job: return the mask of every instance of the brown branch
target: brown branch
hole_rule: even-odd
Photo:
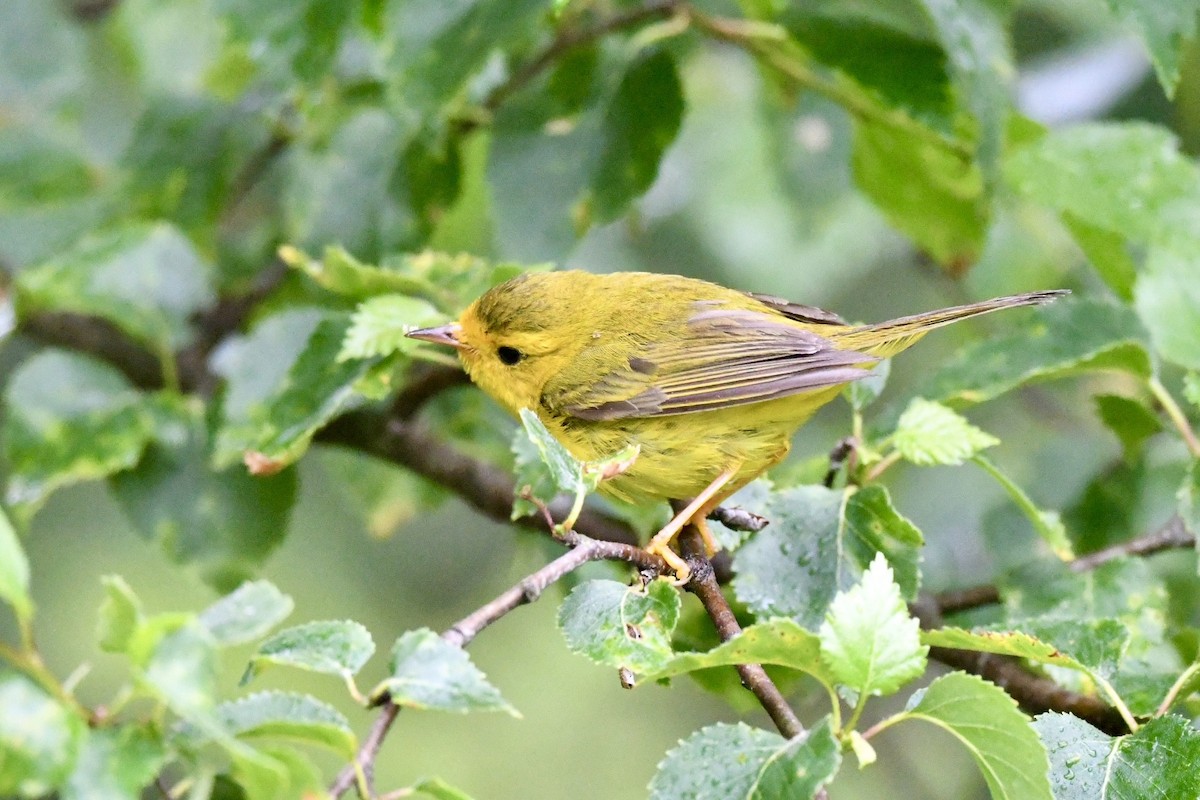
[[[1077,572],[1089,571],[1118,558],[1129,556],[1148,556],[1170,549],[1191,548],[1196,546],[1196,538],[1187,528],[1182,518],[1175,514],[1158,530],[1126,542],[1111,546],[1077,558],[1070,563],[1070,568]]]
[[[435,436],[424,426],[392,419],[378,411],[363,410],[344,414],[318,433],[316,440],[323,443],[343,445],[397,464],[449,489],[487,516],[498,521],[506,522],[510,520],[514,496],[514,480],[508,473],[490,464],[468,456]],[[633,545],[639,542],[636,532],[624,522],[586,507],[573,527],[590,538]],[[544,531],[540,517],[532,516],[517,520],[518,524]],[[566,504],[561,500],[551,504],[550,508],[558,519],[566,516]]]
[[[529,575],[481,607],[449,627],[442,635],[442,639],[455,646],[465,648],[483,630],[516,608],[537,600],[548,587],[588,562],[598,560],[622,561],[661,573],[666,566],[662,559],[639,548],[624,544],[597,540],[575,532],[569,532],[561,539],[571,550]],[[337,798],[353,786],[359,769],[366,775],[369,786],[375,760],[389,731],[400,711],[400,706],[387,701],[351,764],[342,769],[330,786],[330,795]]]
[[[942,591],[934,595],[933,600],[941,614],[949,614],[1000,603],[1001,599],[998,588],[993,585],[980,585],[962,589]]]

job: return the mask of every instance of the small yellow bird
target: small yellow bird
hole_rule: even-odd
[[[907,348],[932,328],[1003,308],[1046,303],[1067,292],[1045,291],[1009,296],[856,327],[829,312],[682,276],[641,273],[594,274],[578,271],[525,274],[492,288],[471,304],[454,324],[411,331],[409,337],[455,347],[469,378],[512,413],[530,408],[565,447],[581,461],[605,458],[634,443],[641,451],[627,471],[601,484],[602,493],[632,502],[671,500],[688,503],[648,544],[685,581],[689,567],[669,546],[683,526],[694,522],[711,553],[716,547],[704,520],[726,498],[787,455],[792,435],[817,409],[834,398],[846,384],[866,376],[878,362]]]

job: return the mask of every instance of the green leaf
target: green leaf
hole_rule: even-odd
[[[1131,22],[1140,32],[1152,59],[1160,82],[1168,98],[1172,97],[1179,81],[1187,45],[1194,41],[1197,30],[1197,17],[1200,13],[1200,4],[1195,0],[1176,0],[1166,3],[1159,3],[1152,0],[1107,0],[1107,4],[1117,16]]]
[[[173,561],[199,565],[205,580],[221,590],[229,591],[254,575],[287,534],[287,524],[296,495],[296,473],[291,469],[272,475],[252,476],[241,466],[215,471],[208,465],[207,428],[200,406],[184,406],[163,409],[160,442],[151,445],[136,468],[113,475],[109,482],[116,500],[134,527],[146,540],[158,540]]]
[[[855,411],[861,412],[878,398],[885,386],[890,372],[891,359],[886,359],[875,366],[866,377],[852,382],[844,389],[844,394]]]
[[[830,685],[833,680],[821,659],[820,642],[817,635],[802,628],[791,618],[775,618],[746,627],[736,636],[706,652],[688,652],[676,654],[661,667],[640,676],[643,682],[653,681],[712,667],[751,664],[777,665],[804,672]]]
[[[82,356],[55,350],[46,350],[25,361],[10,377],[5,391],[4,454],[10,468],[6,499],[18,520],[27,520],[56,488],[103,477],[135,465],[152,435],[153,423],[138,394],[118,371],[107,365]]]
[[[910,719],[919,719],[937,725],[959,739],[968,750],[983,774],[993,800],[1053,800],[1048,776],[1049,765],[1046,752],[1027,716],[1018,709],[1015,701],[1000,688],[974,675],[955,672],[936,679],[924,692],[917,693],[902,717]]]
[[[899,419],[892,442],[897,452],[907,460],[917,465],[961,464],[985,449],[999,444],[999,440],[969,423],[966,419],[942,405],[920,398],[914,398]]]
[[[1126,240],[1118,233],[1086,222],[1076,217],[1072,212],[1067,211],[1062,214],[1063,220],[1075,241],[1100,276],[1120,300],[1127,302],[1132,300],[1137,267]]]
[[[386,356],[398,352],[410,355],[420,347],[419,341],[405,337],[407,332],[416,328],[425,327],[444,321],[444,316],[424,299],[392,294],[373,297],[360,303],[355,310],[350,327],[337,357],[338,361]]]
[[[1186,529],[1197,535],[1198,539],[1198,547],[1200,547],[1200,460],[1193,460],[1189,465],[1183,480],[1176,494],[1177,512],[1180,516]]]
[[[586,656],[597,663],[618,668],[627,668],[637,673],[652,673],[662,671],[672,658],[671,635],[678,621],[681,603],[678,590],[666,579],[657,579],[642,589],[611,580],[589,580],[577,586],[563,602],[558,615],[558,623],[572,652]]]
[[[519,719],[520,713],[506,701],[472,662],[464,650],[449,643],[427,628],[402,633],[393,647],[389,675],[372,692],[372,698],[379,699],[385,696],[393,703],[407,707],[465,713],[476,711],[503,711]]]
[[[153,648],[145,664],[142,675],[144,681],[165,704],[186,720],[204,720],[215,704],[217,676],[217,653],[215,643],[207,630],[198,624],[190,621],[161,636]]]
[[[98,620],[98,638],[101,649],[107,652],[128,652],[136,632],[142,621],[143,615],[140,601],[126,581],[118,575],[106,575],[101,578],[105,591],[105,597],[99,609]]]
[[[322,745],[347,758],[352,757],[357,747],[357,740],[344,715],[331,706],[305,694],[276,691],[267,691],[253,694],[233,701],[220,704],[214,710],[214,718],[228,734],[243,738],[260,737],[285,738],[299,743]]]
[[[858,585],[835,596],[819,632],[822,659],[834,680],[861,695],[884,695],[892,693],[924,672],[928,648],[920,643],[918,621],[909,615],[898,586],[894,583],[892,571],[882,554],[877,554]]]
[[[18,537],[6,514],[0,508],[0,598],[11,605],[19,621],[27,626],[31,619],[34,607],[29,592],[29,564]]]
[[[679,798],[746,798],[750,800],[798,800],[810,798],[836,775],[841,762],[840,746],[833,735],[828,718],[824,718],[804,736],[789,741],[776,734],[739,723],[735,725],[720,723],[708,726],[693,734],[666,754],[650,784],[650,800],[675,800]]]
[[[167,758],[167,752],[158,733],[151,728],[125,724],[118,727],[96,728],[87,731],[73,771],[63,787],[62,797],[68,800],[123,800],[140,796],[141,791],[153,782]]]
[[[244,583],[231,593],[211,605],[199,614],[199,621],[209,632],[219,646],[230,646],[250,642],[262,637],[290,614],[294,606],[292,599],[265,579]]]
[[[640,448],[637,444],[633,444],[607,458],[584,462],[577,460],[549,431],[534,412],[522,408],[520,414],[523,428],[514,435],[513,450],[515,457],[516,494],[511,515],[514,520],[536,513],[539,509],[535,500],[547,505],[560,494],[567,493],[578,499],[595,490],[605,478],[623,471],[636,458]]]
[[[895,227],[910,237],[937,262],[959,269],[974,262],[982,249],[991,211],[986,197],[983,176],[976,162],[946,144],[934,141],[936,134],[928,129],[921,133],[900,125],[856,119],[852,161],[856,184],[883,212]]]
[[[190,316],[214,303],[215,295],[210,283],[212,270],[186,237],[166,223],[132,225],[85,238],[74,250],[44,265],[19,273],[16,284],[18,311],[22,317],[39,311],[72,312],[102,317],[158,353],[170,353],[190,337]]]
[[[244,404],[236,415],[226,414],[226,424],[221,432],[216,454],[217,464],[227,464],[235,454],[250,453],[264,466],[254,470],[259,473],[277,471],[300,457],[319,428],[363,398],[361,382],[370,375],[377,359],[337,360],[350,325],[349,315],[331,314],[320,321],[282,379],[263,395],[261,383],[257,382],[253,397],[243,398]],[[234,369],[238,371],[247,366],[244,354]]]
[[[211,368],[225,382],[221,402],[221,426],[218,430],[212,456],[214,467],[220,469],[242,461],[243,455],[260,433],[260,419],[266,418],[272,397],[283,390],[289,371],[305,348],[313,333],[324,317],[324,312],[315,308],[294,308],[265,317],[254,326],[248,335],[230,337],[214,353],[210,361]]]
[[[922,386],[921,394],[949,406],[983,402],[1030,382],[1103,369],[1121,370],[1144,378],[1151,373],[1146,333],[1129,307],[1097,299],[1066,299],[1038,309],[1023,325],[1012,327],[1009,333],[982,340],[962,350]]]
[[[1101,677],[1113,674],[1128,642],[1129,632],[1125,625],[1115,619],[1078,620],[1046,619],[1022,621],[1022,630],[1001,630],[978,628],[970,631],[959,628],[946,628],[921,632],[921,640],[925,645],[1007,655],[1076,670]]]
[[[884,553],[894,570],[905,598],[915,598],[919,585],[919,548],[923,542],[920,532],[893,508],[887,490],[875,484],[859,490],[833,490],[818,486],[804,486],[773,493],[763,513],[772,523],[752,537],[734,554],[734,589],[738,599],[760,616],[792,616],[806,629],[816,630],[837,592],[854,586],[877,553]]]
[[[1133,462],[1141,452],[1144,441],[1162,430],[1162,424],[1156,415],[1141,402],[1121,395],[1101,394],[1093,397],[1100,419],[1120,440],[1126,462]]]
[[[15,674],[0,672],[0,706],[4,711],[0,718],[0,794],[32,797],[46,795],[59,786],[70,773],[76,761],[86,729],[83,720],[66,710],[29,679]]]
[[[425,778],[412,785],[410,791],[422,793],[439,800],[472,800],[471,796],[439,778]]]
[[[666,50],[655,50],[636,59],[624,74],[613,98],[606,108],[603,123],[604,140],[592,183],[595,219],[601,223],[611,221],[624,212],[630,201],[645,192],[655,180],[663,154],[676,137],[682,121],[684,103],[682,87],[673,56]]]
[[[1152,247],[1135,286],[1135,307],[1142,322],[1148,330],[1156,352],[1165,359],[1191,369],[1200,369],[1200,281],[1196,280],[1200,272],[1200,262],[1194,256],[1196,243],[1191,241],[1185,249],[1178,251],[1164,247]]]
[[[1189,372],[1184,377],[1184,382],[1183,393],[1186,399],[1194,406],[1200,410],[1200,373],[1194,372]]]
[[[1136,797],[1142,800],[1170,800],[1200,795],[1200,776],[1188,766],[1200,758],[1200,735],[1188,720],[1173,714],[1145,722],[1134,734],[1113,738],[1073,715],[1048,712],[1037,717],[1033,725],[1048,751],[1050,762],[1050,777],[1055,800],[1119,800]]]
[[[1139,122],[1079,124],[1055,130],[1010,154],[1005,165],[1005,176],[1015,189],[1036,201],[1097,228],[1117,233],[1132,241],[1146,244],[1164,237],[1175,223],[1168,207],[1180,200],[1194,198],[1200,175],[1192,161],[1179,153],[1175,139],[1165,127]]]
[[[348,677],[357,673],[375,651],[375,645],[367,629],[357,622],[347,621],[317,621],[286,629],[275,634],[261,644],[256,654],[250,660],[242,680],[243,685],[268,666],[274,664],[286,665],[305,670]]]

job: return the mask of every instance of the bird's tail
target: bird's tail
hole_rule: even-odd
[[[821,332],[836,340],[841,347],[887,358],[909,347],[930,330],[964,319],[1006,308],[1045,304],[1069,293],[1069,290],[1047,290],[997,298],[976,303],[946,308],[872,324],[846,328],[835,334]]]

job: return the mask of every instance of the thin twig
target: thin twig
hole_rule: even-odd
[[[1111,546],[1077,558],[1070,562],[1070,569],[1076,572],[1089,571],[1118,558],[1130,556],[1145,556],[1171,549],[1191,548],[1196,546],[1196,536],[1188,531],[1183,519],[1175,514],[1157,531],[1129,541]]]
[[[601,560],[624,561],[643,568],[661,572],[667,568],[662,559],[639,548],[619,543],[596,540],[575,532],[568,532],[561,540],[572,549],[526,577],[481,607],[449,627],[442,635],[443,639],[454,646],[465,648],[483,630],[513,610],[538,599],[546,588],[590,561]],[[384,740],[400,711],[400,706],[387,701],[363,742],[353,762],[342,769],[330,786],[329,793],[337,798],[354,785],[360,770],[370,780],[374,764]]]
[[[993,585],[980,585],[962,589],[952,590],[937,593],[933,599],[942,614],[949,614],[1000,603],[1001,599],[998,588]]]
[[[1193,457],[1200,458],[1200,440],[1192,429],[1186,415],[1171,395],[1157,378],[1148,379],[1148,386],[1151,392],[1180,434]]]

